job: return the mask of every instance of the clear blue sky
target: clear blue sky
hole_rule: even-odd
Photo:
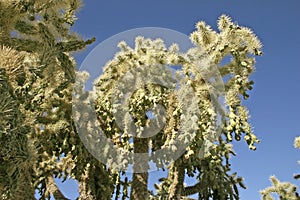
[[[204,20],[216,30],[216,19],[224,13],[229,15],[240,24],[252,28],[264,45],[264,55],[257,59],[256,71],[252,77],[255,82],[254,88],[246,104],[250,111],[252,124],[256,134],[261,141],[256,151],[250,151],[244,142],[234,143],[234,148],[237,154],[232,160],[233,170],[245,178],[247,190],[241,190],[241,200],[248,200],[260,199],[258,191],[270,185],[269,176],[275,174],[281,181],[290,181],[300,186],[300,182],[292,179],[294,173],[300,173],[300,167],[297,163],[300,158],[300,150],[294,149],[293,144],[294,137],[300,134],[300,105],[300,4],[298,0],[277,1],[271,0],[257,0],[247,1],[229,0],[225,1],[211,0],[193,0],[185,1],[165,0],[161,1],[155,0],[150,1],[138,0],[113,0],[107,1],[85,0],[85,5],[77,15],[79,19],[73,29],[85,38],[96,37],[97,41],[86,50],[76,55],[79,66],[86,55],[100,42],[116,34],[126,30],[141,27],[161,27],[175,30],[187,34],[194,30],[195,23],[200,20]],[[66,195],[73,199],[77,186],[73,183],[64,184],[63,191]]]

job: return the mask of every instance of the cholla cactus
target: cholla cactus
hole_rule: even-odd
[[[250,149],[255,150],[254,144],[259,142],[253,133],[248,122],[249,116],[247,109],[243,106],[241,97],[248,98],[247,91],[252,89],[253,81],[249,81],[249,77],[254,70],[255,55],[261,55],[261,44],[251,30],[233,23],[228,16],[222,15],[218,23],[220,33],[214,32],[204,21],[197,24],[197,30],[191,34],[191,41],[197,46],[184,53],[180,53],[176,45],[167,47],[161,39],[152,40],[140,37],[136,38],[134,49],[122,41],[119,45],[121,51],[116,54],[113,60],[107,63],[104,69],[104,73],[96,82],[95,89],[97,94],[96,107],[102,130],[111,138],[114,143],[125,150],[139,153],[148,152],[148,147],[153,152],[161,147],[173,149],[174,138],[180,138],[180,134],[184,135],[183,139],[193,138],[190,145],[182,156],[168,166],[169,173],[167,178],[162,178],[160,184],[156,185],[157,195],[150,195],[151,199],[178,199],[198,193],[200,199],[238,199],[238,185],[244,188],[241,177],[237,177],[235,173],[230,175],[229,156],[234,153],[230,144],[233,133],[236,140],[241,140],[242,134]],[[145,112],[160,103],[166,110],[166,124],[162,130],[154,136],[146,138],[138,138],[130,131],[134,130],[138,131],[150,121]],[[186,120],[184,125],[180,124],[185,111],[179,102],[187,93],[180,93],[176,98],[173,94],[177,87],[172,87],[175,78],[168,77],[166,66],[175,66],[182,66],[178,72],[177,80],[182,86],[190,85],[195,96],[193,103],[189,104],[191,116],[185,116]],[[230,77],[225,83],[225,99],[228,111],[220,109],[209,94],[209,90],[213,89],[217,86],[210,79],[211,66],[217,66],[222,77]],[[144,199],[149,197],[147,186],[148,172],[133,174],[130,199]],[[207,157],[202,158],[200,154],[206,135],[215,135],[217,116],[221,116],[223,127],[220,135],[217,135],[218,146],[210,151]],[[149,73],[146,78],[151,79],[148,83],[155,82],[154,77],[165,80],[169,83],[167,88],[164,84],[142,84],[144,75],[149,72],[151,67],[157,69]],[[184,179],[186,175],[195,177],[199,182],[193,186],[184,186]],[[122,98],[130,93],[125,88],[137,88],[127,102],[113,100],[116,96]],[[118,111],[128,105],[131,117],[119,118]],[[225,66],[221,66],[222,60],[227,56],[231,56],[232,60]],[[164,160],[152,160],[159,168],[163,167]],[[142,71],[141,81],[136,73]],[[192,119],[197,120],[197,126],[193,126]],[[216,93],[216,100],[224,94]],[[191,110],[200,110],[200,113],[192,113]],[[131,129],[133,125],[137,129]]]
[[[300,149],[300,137],[296,137],[294,141],[294,147]]]
[[[1,122],[0,137],[1,149],[0,153],[1,169],[0,191],[2,199],[34,199],[35,189],[38,189],[42,198],[49,198],[52,193],[56,199],[65,199],[53,180],[54,177],[75,178],[80,182],[81,199],[99,199],[102,191],[112,190],[113,179],[106,170],[105,166],[92,158],[84,148],[73,126],[72,111],[72,94],[76,65],[69,53],[83,48],[95,39],[84,41],[75,34],[70,32],[70,27],[76,19],[75,13],[81,3],[79,0],[56,1],[34,0],[0,0],[0,47],[1,93],[0,98]],[[105,182],[105,187],[97,185],[96,181],[101,176]],[[95,181],[89,181],[91,176]],[[106,196],[110,198],[112,192]],[[89,198],[84,194],[90,194]]]
[[[34,187],[28,183],[32,182],[34,178],[34,171],[35,159],[33,151],[33,148],[29,142],[27,137],[27,133],[30,128],[26,123],[26,119],[18,106],[18,99],[14,93],[15,85],[10,79],[18,80],[21,75],[19,70],[22,66],[23,55],[9,48],[2,47],[0,51],[0,66],[5,66],[5,68],[0,67],[0,116],[1,120],[0,125],[0,144],[1,148],[0,153],[0,160],[1,164],[0,169],[0,199],[33,199],[34,191]]]
[[[280,182],[275,176],[271,176],[270,179],[272,184],[273,185],[261,191],[260,191],[263,200],[273,200],[275,199],[274,195],[278,196],[280,200],[299,200],[300,198],[300,197],[297,191],[297,186],[291,183],[287,182]],[[294,147],[299,149],[300,147],[300,137],[296,137],[294,141]],[[295,179],[299,179],[300,175],[298,174],[294,176]],[[300,161],[297,162],[300,164]]]
[[[233,24],[227,16],[221,16],[219,20],[219,33],[212,30],[203,22],[197,23],[197,29],[190,37],[196,46],[185,53],[180,53],[176,45],[167,47],[161,39],[153,40],[138,37],[135,46],[131,48],[123,42],[119,43],[121,50],[111,62],[107,63],[104,73],[99,79],[95,86],[97,94],[96,109],[100,125],[108,137],[118,146],[129,152],[147,152],[149,147],[153,152],[162,147],[169,149],[171,153],[176,150],[175,138],[191,144],[177,160],[170,164],[168,177],[162,179],[157,187],[157,196],[148,190],[147,173],[134,174],[131,182],[123,172],[113,172],[87,152],[77,133],[72,115],[72,94],[76,71],[76,63],[69,53],[83,48],[95,40],[84,41],[75,34],[70,32],[70,26],[76,21],[75,12],[80,6],[80,0],[0,0],[0,147],[0,187],[1,199],[34,199],[35,189],[38,189],[42,199],[50,198],[51,193],[56,199],[66,199],[54,182],[53,177],[73,178],[79,181],[79,199],[110,199],[114,193],[117,198],[146,199],[150,195],[155,199],[178,199],[198,193],[200,199],[214,198],[219,199],[238,199],[238,185],[244,187],[241,177],[237,177],[235,173],[230,174],[229,156],[234,153],[230,144],[233,133],[236,140],[240,140],[242,133],[250,149],[255,149],[254,144],[258,142],[248,122],[249,115],[242,103],[241,97],[248,98],[247,90],[251,89],[253,82],[248,79],[254,68],[254,56],[261,54],[261,46],[255,35],[249,29]],[[120,81],[125,74],[135,73],[138,67],[157,67],[149,73],[160,80],[168,87],[160,87],[164,84],[148,84],[135,91],[128,104],[135,123],[130,126],[126,122],[124,127],[116,122],[114,117],[115,109],[122,104],[110,100],[113,95],[122,95],[122,90],[114,91],[113,86],[125,83]],[[142,128],[150,121],[145,112],[151,108],[155,109],[158,104],[163,105],[166,111],[166,126],[157,134],[147,139],[135,137],[130,130],[136,128],[138,134],[143,134]],[[226,101],[229,111],[225,112],[214,104],[211,96],[207,93],[216,86],[210,81],[209,66],[218,66],[222,77],[230,76],[225,85]],[[218,139],[218,146],[210,151],[205,158],[201,157],[201,149],[207,135],[214,133],[218,115],[222,116],[224,125]],[[193,101],[186,107],[181,107],[180,100],[190,99],[183,90],[178,97],[173,95],[178,79],[182,87],[188,85],[194,94]],[[167,72],[166,65],[177,65],[181,66],[176,79]],[[184,185],[185,175],[197,177],[198,183],[193,186]],[[167,160],[152,158],[158,168],[163,168]],[[233,56],[231,62],[224,66],[220,66],[222,59],[229,55]],[[183,119],[184,123],[182,130],[183,135],[179,137],[179,130]],[[216,92],[216,100],[224,94]],[[140,166],[134,165],[132,169],[136,170]],[[202,113],[193,113],[198,109]],[[130,121],[127,115],[124,121]],[[131,186],[131,194],[127,193]],[[134,137],[134,143],[129,141]],[[122,81],[130,81],[130,78]]]
[[[260,192],[263,200],[273,200],[275,199],[273,195],[272,197],[272,194],[276,194],[276,196],[278,196],[280,200],[299,200],[300,198],[299,194],[296,191],[297,187],[294,185],[288,182],[280,182],[275,176],[271,176],[270,179],[272,183],[273,186],[269,187],[265,189]]]

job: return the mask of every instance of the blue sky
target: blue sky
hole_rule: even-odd
[[[279,1],[263,0],[242,1],[232,0],[223,1],[195,0],[184,1],[166,0],[160,1],[156,0],[148,1],[140,0],[106,1],[84,0],[84,6],[77,15],[79,19],[72,29],[77,32],[85,38],[96,37],[97,41],[82,52],[75,55],[79,66],[85,57],[93,48],[104,40],[120,32],[139,27],[161,27],[175,30],[187,34],[192,32],[197,21],[204,20],[216,30],[216,20],[222,14],[227,14],[240,24],[252,28],[264,45],[263,49],[264,53],[262,57],[257,58],[256,71],[251,78],[255,81],[254,89],[250,92],[250,99],[245,103],[248,107],[252,116],[251,121],[255,132],[261,141],[256,151],[250,151],[244,142],[234,143],[234,148],[237,154],[232,160],[233,170],[245,178],[247,190],[241,190],[241,200],[248,200],[260,199],[258,191],[270,185],[269,176],[275,174],[281,181],[290,181],[300,186],[300,182],[293,180],[293,173],[300,173],[300,167],[297,163],[300,158],[300,150],[294,149],[293,145],[294,137],[300,134],[300,105],[300,58],[300,1],[296,0]],[[77,186],[73,183],[64,184],[63,191],[66,195],[73,199]]]

